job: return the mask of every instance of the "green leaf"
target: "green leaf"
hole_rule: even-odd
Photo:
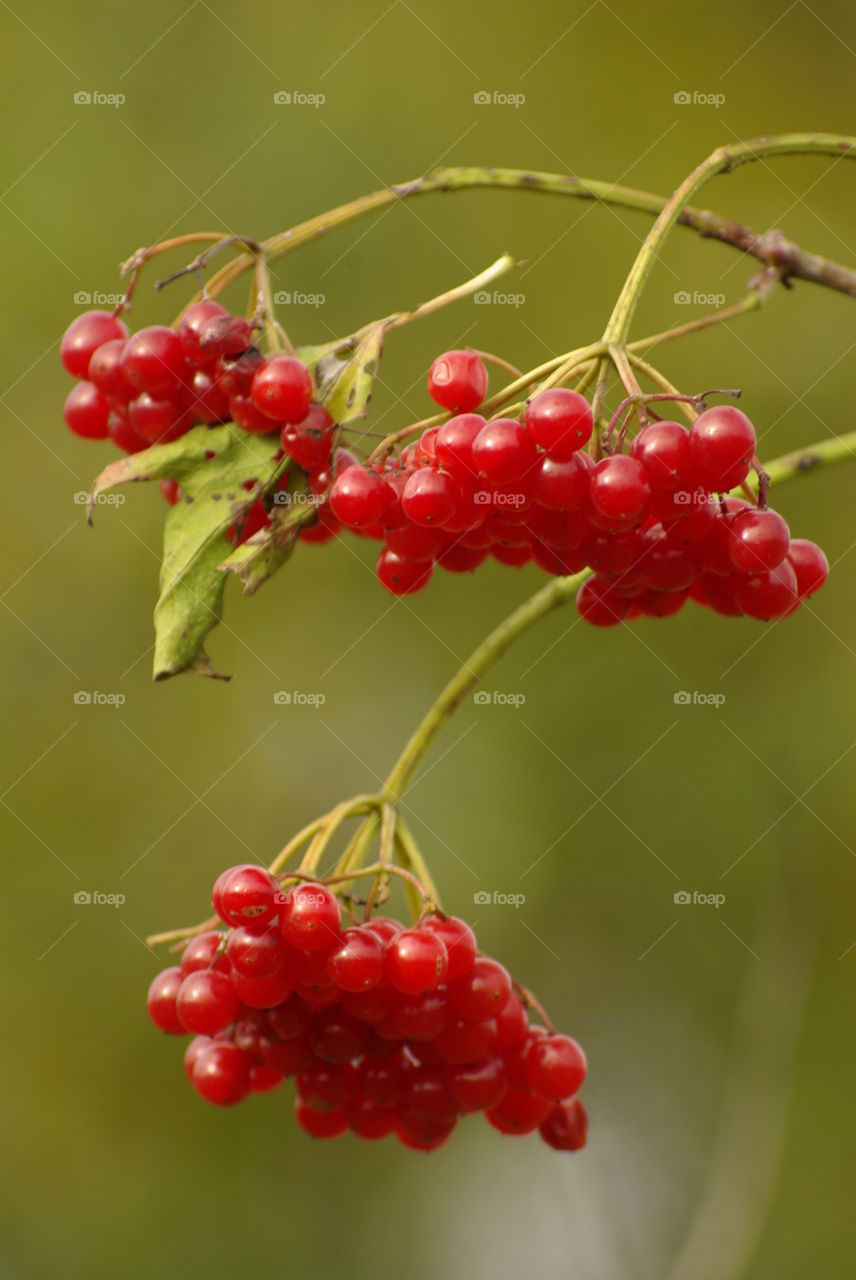
[[[259,531],[244,543],[234,549],[221,566],[223,570],[234,573],[241,583],[246,595],[252,595],[289,559],[298,539],[301,528],[314,518],[314,504],[305,497],[308,493],[302,472],[294,471],[288,489],[278,489],[274,497],[274,504],[270,513],[270,526]]]
[[[271,491],[288,466],[288,459],[280,456],[280,435],[256,436],[229,425],[215,428],[197,427],[172,444],[158,445],[110,464],[96,480],[90,502],[90,514],[99,494],[124,483],[168,477],[180,483],[183,497],[166,515],[159,596],[154,612],[155,634],[154,678],[159,680],[189,669],[216,675],[203,649],[203,640],[220,619],[226,574],[224,564],[234,551],[226,530],[240,522],[259,495]]]
[[[382,353],[387,322],[381,321],[366,327],[350,338],[321,350],[316,349],[315,375],[321,400],[336,423],[342,425],[366,417]]]

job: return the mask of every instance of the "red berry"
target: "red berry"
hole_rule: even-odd
[[[378,1107],[391,1108],[399,1104],[403,1095],[404,1085],[408,1068],[401,1052],[382,1059],[373,1059],[365,1058],[356,1069],[356,1082],[362,1097]]]
[[[395,1130],[396,1135],[401,1143],[410,1149],[426,1151],[434,1150],[445,1144],[455,1127],[457,1120],[441,1121],[431,1120],[417,1115],[408,1109],[398,1114]]]
[[[404,1107],[415,1116],[438,1122],[447,1122],[455,1119],[459,1112],[459,1107],[450,1087],[446,1071],[441,1068],[422,1066],[405,1076],[404,1099]]]
[[[236,970],[232,974],[232,985],[237,996],[242,1003],[253,1009],[266,1010],[277,1006],[291,995],[294,984],[290,967],[286,965],[270,976],[259,977],[249,976]]]
[[[213,425],[228,422],[230,418],[229,399],[222,387],[220,379],[206,369],[196,369],[191,380],[190,389],[189,407],[195,419],[207,425]]]
[[[345,991],[354,992],[365,991],[377,985],[382,979],[384,971],[384,948],[376,934],[363,927],[353,927],[343,931],[340,945],[332,951],[327,961],[327,971],[338,987]]]
[[[401,931],[387,944],[385,973],[387,979],[395,989],[406,994],[415,994],[436,989],[445,979],[448,968],[448,957],[445,945],[440,937],[425,929],[414,928]]]
[[[215,889],[216,893],[215,910],[226,923],[231,925],[242,924],[254,932],[261,933],[277,913],[279,888],[278,883],[267,870],[255,864],[244,864],[229,869],[219,877]]]
[[[506,1134],[519,1135],[535,1132],[554,1108],[549,1101],[534,1097],[529,1094],[510,1088],[496,1107],[486,1112],[486,1117],[491,1125]]]
[[[463,1018],[450,1018],[433,1042],[437,1052],[443,1061],[453,1064],[467,1064],[479,1061],[496,1050],[497,1045],[496,1024],[494,1018],[476,1021]]]
[[[800,599],[808,598],[821,588],[826,582],[829,571],[828,560],[821,548],[812,541],[801,539],[793,539],[790,543],[787,558],[796,573],[798,592]]]
[[[458,918],[434,915],[427,918],[421,927],[441,938],[446,947],[448,958],[447,982],[452,983],[470,974],[476,959],[476,940],[474,932],[466,922]]]
[[[248,394],[235,393],[229,397],[229,416],[233,422],[244,430],[252,434],[265,435],[271,434],[277,430],[277,425],[265,414],[259,410]]]
[[[102,344],[94,351],[89,366],[87,377],[102,393],[115,401],[126,404],[136,392],[127,379],[122,367],[122,358],[126,341],[121,338],[116,338]]]
[[[316,1061],[304,1071],[297,1074],[296,1082],[298,1095],[307,1107],[318,1112],[332,1111],[344,1106],[355,1096],[356,1088],[354,1071],[350,1066]]]
[[[604,520],[617,525],[638,520],[644,511],[650,497],[651,489],[645,467],[633,457],[618,454],[602,459],[595,467],[589,480],[589,496],[593,508]]]
[[[187,307],[180,320],[178,330],[186,360],[193,365],[209,364],[214,358],[212,353],[202,348],[200,338],[207,324],[212,320],[229,315],[227,309],[214,300],[204,299]]]
[[[309,408],[313,392],[312,378],[306,366],[298,359],[288,356],[274,356],[254,376],[251,388],[251,397],[258,410],[277,422],[295,424],[304,418]]]
[[[448,474],[429,467],[423,467],[413,472],[407,480],[402,497],[402,509],[408,519],[421,526],[442,525],[454,514],[459,497],[454,479]]]
[[[576,453],[567,459],[558,459],[546,454],[539,459],[534,474],[534,499],[539,506],[552,511],[577,512],[582,510],[587,500],[589,478],[593,465],[587,454]]]
[[[329,502],[334,515],[345,525],[351,528],[360,528],[380,520],[389,502],[388,487],[381,476],[360,466],[351,466],[338,474],[330,489]]]
[[[315,1054],[321,1061],[333,1064],[345,1064],[361,1056],[369,1040],[370,1032],[367,1025],[337,1005],[321,1011],[314,1016],[307,1033],[309,1042]]]
[[[473,442],[485,424],[485,420],[480,414],[466,413],[454,417],[437,429],[434,444],[437,464],[457,478],[468,480],[477,480],[477,473],[473,459]]]
[[[174,966],[161,971],[153,980],[149,988],[147,998],[147,1007],[150,1018],[159,1029],[170,1034],[184,1035],[186,1029],[177,1012],[177,996],[185,976],[179,967]]]
[[[181,437],[193,424],[192,415],[187,412],[184,402],[176,397],[166,395],[156,398],[144,391],[129,403],[128,410],[129,423],[134,432],[151,444],[158,443],[167,443]]]
[[[486,957],[477,957],[469,973],[449,986],[448,996],[450,1007],[461,1017],[471,1021],[478,1021],[493,1018],[500,1013],[512,994],[511,980],[506,969],[496,961]]]
[[[690,431],[691,452],[692,462],[701,482],[711,491],[724,493],[741,483],[748,474],[756,446],[756,435],[751,422],[741,411],[732,406],[718,406],[704,412],[695,420]]]
[[[311,471],[323,466],[329,462],[333,445],[334,433],[334,422],[327,410],[320,404],[312,404],[301,421],[295,425],[285,425],[282,429],[282,446],[296,464],[305,470]],[[321,490],[325,491],[329,486],[329,478]]]
[[[626,615],[629,607],[626,600],[622,598],[608,580],[592,577],[583,582],[577,594],[576,603],[580,616],[592,625],[603,627],[618,625]]]
[[[749,508],[736,513],[729,523],[728,554],[732,564],[739,571],[745,573],[765,572],[774,568],[781,563],[787,553],[790,539],[788,526],[781,516],[769,509]]]
[[[309,952],[327,950],[339,942],[341,917],[338,899],[325,885],[313,883],[304,883],[289,890],[284,896],[284,901],[280,908],[280,929],[287,942],[297,949]]]
[[[585,1109],[581,1102],[576,1099],[570,1102],[561,1104],[553,1109],[547,1118],[539,1127],[539,1132],[543,1141],[556,1150],[567,1151],[579,1150],[585,1146],[587,1137],[588,1121]]]
[[[653,423],[641,430],[630,444],[629,456],[644,465],[651,490],[671,492],[692,487],[691,475],[692,471],[690,434],[687,429],[678,423],[663,421]]]
[[[185,977],[178,992],[176,1003],[177,1013],[185,1029],[196,1034],[215,1035],[233,1022],[238,1012],[239,1001],[229,976],[219,971],[209,969],[195,971]]]
[[[271,1092],[281,1084],[286,1077],[265,1064],[254,1063],[250,1069],[250,1086],[252,1092],[263,1093]]]
[[[288,949],[272,921],[263,932],[239,926],[230,931],[225,953],[236,973],[249,978],[269,978],[281,972],[286,966],[288,959]]]
[[[212,1041],[199,1051],[193,1063],[191,1075],[192,1083],[203,1098],[216,1105],[229,1106],[241,1101],[250,1092],[252,1060],[248,1054],[227,1041]]]
[[[509,484],[521,479],[536,465],[537,453],[535,441],[525,427],[515,420],[499,418],[486,424],[475,439],[472,449],[473,463],[479,475],[490,481],[502,484]]]
[[[60,347],[60,356],[62,364],[69,373],[78,378],[86,378],[92,356],[97,348],[108,341],[128,338],[128,330],[121,320],[106,311],[95,310],[82,314],[74,319],[64,333]]]
[[[488,384],[488,373],[483,361],[475,352],[468,350],[451,350],[437,357],[432,364],[427,377],[428,392],[434,401],[443,408],[458,413],[468,412],[478,407],[486,395]]]
[[[378,1107],[365,1099],[358,1099],[347,1107],[348,1124],[352,1133],[365,1140],[379,1140],[391,1134],[395,1127],[395,1116],[390,1110]]]
[[[122,369],[129,382],[138,390],[156,396],[175,391],[186,375],[186,365],[182,343],[177,333],[170,328],[155,325],[140,330],[127,340],[122,357]]]
[[[799,601],[797,576],[790,562],[786,559],[768,573],[755,573],[744,578],[734,585],[734,600],[741,611],[748,616],[762,620],[771,620],[783,617],[794,609]]]
[[[226,935],[216,931],[207,931],[190,940],[181,955],[181,971],[185,975],[198,970],[214,967],[227,973],[231,965],[221,951]]]
[[[109,433],[110,404],[102,392],[90,382],[79,382],[69,393],[64,404],[64,417],[66,424],[73,433],[84,439],[106,439]]]
[[[526,1040],[528,1031],[528,1022],[526,1009],[517,997],[512,995],[496,1017],[497,1035],[497,1046],[501,1051],[521,1044]]]
[[[572,390],[564,388],[552,388],[537,394],[528,402],[525,417],[526,426],[537,444],[555,457],[566,458],[586,444],[593,432],[593,419],[591,407],[582,395]]]
[[[452,1070],[449,1077],[449,1087],[462,1113],[493,1109],[499,1104],[508,1087],[505,1067],[501,1058],[494,1054],[474,1063],[461,1065]]]
[[[298,1124],[309,1136],[320,1139],[332,1139],[340,1136],[348,1131],[349,1125],[347,1112],[343,1109],[322,1113],[312,1110],[298,1097],[295,1101],[295,1117]]]
[[[131,426],[127,417],[114,411],[110,416],[108,423],[108,433],[111,439],[120,449],[129,454],[139,452],[149,447],[149,442],[135,431]]]
[[[586,1073],[586,1058],[580,1046],[572,1038],[562,1035],[552,1034],[530,1041],[524,1055],[524,1070],[529,1087],[537,1096],[557,1102],[570,1098],[576,1093],[584,1081]]]
[[[378,559],[376,569],[377,575],[382,585],[394,595],[412,594],[424,588],[431,577],[433,566],[431,562],[419,560],[409,560],[397,555],[392,550],[384,549]]]

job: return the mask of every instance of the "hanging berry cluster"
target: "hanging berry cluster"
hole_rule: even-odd
[[[148,1011],[155,1025],[169,1034],[194,1036],[185,1052],[185,1072],[198,1094],[215,1105],[230,1106],[252,1094],[272,1092],[293,1076],[296,1085],[295,1114],[298,1125],[314,1138],[333,1138],[349,1131],[366,1140],[394,1135],[408,1148],[428,1151],[444,1144],[462,1115],[479,1112],[501,1133],[521,1135],[538,1131],[545,1143],[558,1150],[579,1150],[586,1141],[587,1115],[576,1095],[586,1075],[585,1055],[574,1040],[528,1020],[529,998],[498,962],[478,952],[474,933],[464,921],[433,911],[408,929],[389,915],[343,929],[339,899],[325,883],[307,881],[284,891],[271,873],[251,864],[227,869],[215,883],[211,900],[226,929],[197,933],[184,948],[180,964],[158,973],[148,992]]]

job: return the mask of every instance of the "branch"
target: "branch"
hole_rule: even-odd
[[[590,200],[658,216],[669,203],[662,196],[603,181],[541,171],[510,168],[463,166],[440,168],[421,177],[372,192],[297,225],[266,240],[262,246],[271,260],[327,233],[395,203],[421,195],[484,188],[523,190]],[[706,238],[715,239],[749,255],[765,265],[780,265],[785,277],[801,279],[856,297],[856,271],[792,245],[778,230],[760,234],[748,226],[706,210],[688,206],[681,210],[676,221]],[[209,282],[208,294],[213,297],[252,266],[253,256],[244,253],[222,268]],[[853,139],[846,139],[847,149],[856,144]],[[848,153],[839,147],[838,154]]]

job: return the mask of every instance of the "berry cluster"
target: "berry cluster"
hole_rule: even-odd
[[[387,589],[403,595],[423,588],[437,563],[452,571],[472,571],[489,556],[515,567],[533,561],[550,574],[569,575],[590,567],[594,575],[582,585],[576,604],[583,619],[603,627],[643,616],[665,617],[677,612],[689,598],[720,613],[768,620],[785,616],[824,584],[828,571],[826,557],[814,543],[791,538],[786,522],[772,509],[724,496],[746,479],[755,459],[756,435],[750,420],[736,408],[721,405],[702,412],[689,430],[677,423],[657,420],[642,428],[624,453],[622,446],[596,462],[582,449],[593,433],[592,408],[579,393],[562,387],[544,391],[529,399],[521,420],[503,417],[486,420],[475,411],[487,390],[487,372],[475,352],[448,352],[433,363],[427,383],[432,397],[456,415],[438,428],[430,428],[396,460],[376,469],[350,466],[336,477],[328,498],[333,514],[343,525],[384,542],[376,570]]]
[[[232,421],[250,433],[268,434],[305,421],[313,395],[312,377],[300,361],[288,356],[263,357],[254,345],[251,323],[212,300],[204,300],[187,307],[176,330],[155,324],[130,335],[119,316],[95,310],[76,317],[64,334],[59,355],[66,370],[80,381],[67,398],[64,412],[66,423],[75,434],[88,439],[111,439],[126,452],[136,452],[153,444],[176,440],[197,423],[212,425]]]
[[[551,575],[568,575],[592,569],[576,600],[581,617],[595,626],[609,626],[642,616],[669,617],[689,599],[723,614],[770,620],[790,613],[825,583],[829,567],[822,550],[810,541],[790,538],[788,527],[776,511],[725,495],[743,482],[756,461],[756,434],[750,420],[735,407],[718,406],[701,413],[689,430],[675,422],[656,420],[639,430],[624,452],[622,431],[616,449],[596,463],[584,449],[594,429],[591,407],[582,395],[561,386],[533,395],[520,417],[485,418],[475,411],[487,395],[488,377],[483,359],[473,350],[448,351],[433,361],[427,387],[436,404],[455,415],[438,427],[431,427],[399,454],[366,466],[337,442],[338,430],[324,406],[312,402],[313,380],[302,362],[287,355],[263,356],[253,344],[251,323],[209,299],[187,308],[177,330],[152,325],[130,336],[121,319],[104,311],[89,311],[72,322],[62,340],[61,357],[66,369],[81,380],[66,399],[65,422],[80,437],[112,440],[128,453],[177,438],[195,424],[232,421],[250,433],[280,433],[283,450],[304,473],[315,502],[315,521],[300,532],[303,541],[324,543],[344,528],[384,543],[377,562],[377,577],[390,592],[404,596],[424,588],[437,565],[454,572],[471,572],[490,556],[511,567],[533,562]],[[269,522],[269,509],[259,497],[231,538],[242,542]],[[174,481],[160,484],[171,504],[181,495]]]
[[[203,1098],[221,1107],[236,1104],[252,1092],[271,1092],[292,1076],[296,1084],[295,1116],[301,1128],[315,1138],[334,1138],[347,1131],[369,1140],[395,1135],[406,1147],[428,1151],[445,1143],[461,1115],[481,1111],[501,1133],[522,1135],[536,1131],[555,1150],[577,1150],[586,1144],[587,1113],[575,1096],[586,1075],[585,1055],[573,1039],[529,1023],[527,1009],[503,965],[477,952],[475,936],[465,921],[436,912],[409,929],[391,917],[377,917],[343,929],[339,901],[325,884],[305,882],[284,892],[275,878],[256,865],[229,868],[216,881],[211,900],[226,929],[199,933],[186,945],[179,965],[157,974],[148,992],[148,1010],[153,1023],[168,1034],[193,1034],[184,1059],[187,1078]]]

